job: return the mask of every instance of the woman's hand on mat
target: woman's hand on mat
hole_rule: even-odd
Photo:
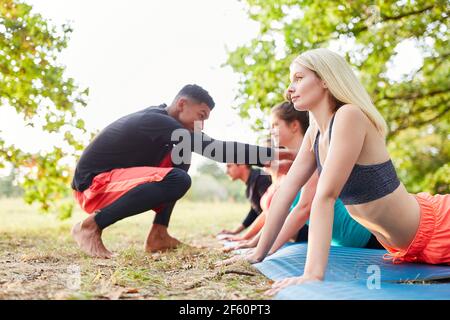
[[[252,250],[247,253],[243,255],[237,255],[225,260],[217,262],[215,265],[216,267],[220,267],[229,265],[235,263],[239,261],[246,261],[252,264],[257,263],[261,261],[261,259],[256,258],[253,254],[254,250]]]
[[[226,235],[221,238],[222,240],[233,241],[239,241],[246,240],[241,237],[243,236],[237,235],[233,235],[229,234],[231,235]]]
[[[219,233],[218,232],[217,236],[226,235],[235,235],[236,233],[237,232],[230,230],[224,229]]]
[[[249,248],[253,248],[255,246],[250,242],[252,241],[245,240],[244,241],[238,242],[236,245],[223,248],[222,251],[226,253],[226,252],[230,252],[236,250]]]
[[[236,242],[236,244],[226,247],[222,248],[222,250],[221,251],[225,253],[227,253],[238,249],[239,243],[240,242]]]
[[[276,294],[283,289],[289,286],[302,284],[310,282],[321,281],[322,279],[306,275],[301,275],[303,276],[296,277],[292,277],[284,279],[280,281],[276,281],[272,286],[272,288],[266,291],[265,294],[271,296]]]
[[[251,240],[247,240],[240,242],[236,247],[235,245],[235,250],[241,249],[252,248],[253,248],[257,245],[253,244]]]

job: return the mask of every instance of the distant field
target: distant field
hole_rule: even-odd
[[[261,299],[267,298],[262,294],[269,286],[269,281],[249,265],[244,263],[223,268],[215,268],[213,263],[226,257],[219,249],[221,245],[216,240],[214,235],[222,229],[239,223],[248,210],[248,205],[240,203],[196,203],[181,201],[174,210],[170,230],[171,234],[190,246],[183,246],[169,253],[148,255],[143,252],[143,243],[153,219],[153,213],[145,213],[119,222],[104,232],[105,245],[119,256],[111,260],[93,259],[86,256],[76,248],[70,234],[70,227],[85,216],[80,210],[76,210],[72,218],[65,221],[59,221],[52,215],[38,214],[36,208],[28,206],[19,199],[0,199],[0,299]]]

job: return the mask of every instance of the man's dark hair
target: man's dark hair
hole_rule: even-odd
[[[175,99],[177,99],[182,96],[187,97],[193,100],[198,103],[205,103],[212,111],[213,107],[214,109],[215,103],[213,99],[206,90],[199,86],[195,84],[190,84],[186,85],[180,90]]]

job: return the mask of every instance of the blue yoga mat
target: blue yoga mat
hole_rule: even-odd
[[[379,271],[381,281],[400,281],[445,279],[450,277],[450,266],[441,266],[422,264],[405,263],[401,264],[394,264],[390,261],[383,260],[383,256],[387,251],[381,250],[342,247],[331,247],[325,281],[346,281],[365,280],[376,271]],[[262,262],[254,265],[257,269],[270,279],[278,280],[303,274],[306,257],[307,244],[300,243],[286,246],[267,258]]]
[[[380,283],[379,289],[375,288],[369,289],[366,282],[361,280],[347,282],[337,281],[311,283],[300,285],[291,286],[286,288],[279,292],[275,298],[281,300],[375,300],[446,300],[450,299],[450,284],[403,284],[384,282]]]

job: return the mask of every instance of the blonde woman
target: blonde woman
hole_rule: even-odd
[[[270,222],[278,212],[285,212],[297,193],[317,168],[320,175],[316,193],[313,200],[310,218],[307,258],[303,276],[277,281],[267,293],[272,294],[287,286],[306,282],[323,280],[327,265],[333,219],[333,206],[338,196],[343,201],[352,217],[372,232],[389,252],[386,258],[392,259],[394,263],[409,262],[418,262],[432,264],[450,264],[450,195],[410,194],[398,179],[385,145],[386,123],[372,102],[368,94],[344,59],[339,55],[327,49],[315,49],[303,53],[294,60],[290,69],[291,84],[288,89],[288,95],[297,110],[309,110],[311,122],[301,148],[289,172],[272,201],[265,228],[256,250],[248,260],[254,262],[261,261],[266,255],[282,226],[282,222]]]
[[[308,238],[308,221],[312,203],[315,193],[318,181],[318,176],[315,172],[303,188],[301,194],[299,191],[289,210],[290,213],[285,221],[277,238],[269,252],[269,255],[275,252],[291,239],[295,239],[296,242],[306,242]],[[295,109],[292,103],[286,102],[276,106],[272,109],[271,116],[272,135],[276,146],[283,146],[289,149],[298,151],[304,139],[305,134],[309,125],[309,121],[307,111],[300,112]],[[359,247],[378,249],[383,247],[369,231],[351,218],[347,210],[341,200],[337,200],[334,206],[334,217],[331,244],[336,246]],[[228,247],[223,251],[229,251],[237,249],[250,248],[256,247],[261,236],[261,232],[254,237],[255,233],[250,234],[254,239],[240,243],[233,247]],[[276,190],[272,189],[273,193],[270,198],[271,199],[280,185],[282,179],[277,179],[279,177],[273,177],[274,184],[271,187],[277,184]],[[270,202],[266,202],[266,205],[261,204],[264,208],[264,218],[269,209]],[[239,256],[225,261],[226,264],[239,260]],[[286,175],[287,170],[283,170],[280,176],[282,178]],[[278,212],[278,219],[284,219]],[[302,130],[298,131],[299,123]],[[251,238],[244,236],[244,240]]]

